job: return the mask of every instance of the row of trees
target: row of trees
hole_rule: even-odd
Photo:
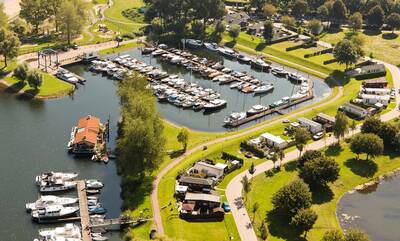
[[[118,93],[120,97],[122,117],[123,121],[120,128],[120,135],[117,142],[117,147],[119,152],[118,165],[118,169],[123,178],[123,183],[131,187],[127,189],[132,189],[132,183],[139,184],[143,181],[146,173],[155,169],[162,159],[162,155],[164,150],[165,140],[163,136],[163,124],[156,107],[155,99],[150,90],[146,89],[147,82],[145,78],[138,75],[127,77],[127,78],[119,84]]]
[[[79,34],[86,19],[86,6],[82,0],[21,0],[20,5],[21,6],[20,17],[26,20],[26,22],[32,25],[34,33],[39,34],[39,27],[46,22],[53,22],[56,33],[60,31],[66,36],[69,45],[71,42],[72,34]]]
[[[192,0],[144,0],[149,7],[149,9],[146,13],[146,18],[152,21],[152,30],[154,34],[166,36],[170,35],[171,37],[176,35],[180,37],[187,36],[189,28],[189,26],[194,34],[203,35],[211,19],[221,19],[225,14],[225,6],[223,0],[206,0],[202,1]]]

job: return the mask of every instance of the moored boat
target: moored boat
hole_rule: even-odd
[[[258,86],[258,87],[254,89],[254,94],[260,94],[269,92],[273,90],[274,89],[274,85],[272,84],[266,84],[268,85],[264,85]]]
[[[44,195],[34,202],[30,203],[27,203],[26,206],[27,211],[35,211],[35,210],[43,208],[47,206],[56,205],[61,205],[66,206],[74,204],[78,202],[78,199],[76,198],[64,197],[60,197],[52,195]]]
[[[247,116],[248,115],[244,112],[237,112],[230,114],[231,115],[225,117],[224,120],[224,125],[231,125],[245,119]]]
[[[78,175],[78,173],[74,172],[57,172],[51,171],[49,172],[45,172],[35,177],[35,180],[38,185],[43,181],[48,181],[56,179],[60,179],[63,181],[71,181],[75,179]]]
[[[247,112],[248,117],[249,116],[253,115],[258,114],[265,111],[269,109],[268,107],[261,105],[256,105],[252,106]]]
[[[57,219],[75,216],[77,212],[79,209],[79,207],[65,207],[61,205],[51,205],[53,206],[48,206],[44,208],[36,210],[31,213],[32,218],[35,220]]]
[[[227,102],[226,100],[219,99],[215,99],[204,105],[204,108],[206,111],[215,110],[223,107],[226,106]]]

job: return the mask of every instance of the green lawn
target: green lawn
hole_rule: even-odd
[[[134,42],[130,43],[121,45],[118,47],[114,47],[107,49],[100,50],[98,53],[101,55],[106,55],[120,52],[124,51],[141,46],[141,44],[137,42]]]
[[[70,84],[60,80],[53,76],[45,73],[43,73],[43,81],[42,85],[36,90],[30,87],[27,82],[22,83],[15,77],[6,77],[5,80],[15,91],[23,90],[26,94],[41,98],[58,97],[63,96],[69,93],[73,90],[73,86]]]
[[[368,57],[372,52],[374,58],[382,60],[386,62],[391,63],[395,65],[400,65],[400,38],[399,36],[400,32],[395,32],[395,34],[391,34],[391,32],[385,31],[381,32],[377,32],[366,31],[364,32],[358,33],[363,36],[365,40],[365,44],[363,48]],[[323,36],[320,40],[334,44],[343,39],[346,31],[347,32],[350,30],[344,29],[344,31],[336,33],[328,33]]]
[[[318,219],[312,230],[308,233],[308,240],[313,241],[319,241],[326,230],[340,228],[336,218],[336,204],[344,193],[352,188],[373,178],[384,174],[399,167],[400,161],[400,157],[393,157],[393,153],[388,154],[378,158],[374,162],[362,160],[355,160],[355,156],[349,149],[347,144],[342,144],[343,150],[339,153],[326,151],[326,154],[334,158],[339,164],[341,168],[339,180],[330,186],[332,193],[328,190],[317,193],[313,196],[313,204],[312,208],[318,215]],[[259,227],[261,220],[266,218],[266,213],[272,209],[271,199],[274,193],[286,184],[297,177],[297,172],[295,169],[296,162],[293,162],[286,165],[284,170],[272,177],[268,177],[265,175],[260,175],[255,178],[252,184],[252,188],[247,205],[248,210],[251,210],[251,205],[256,202],[261,206],[255,215],[255,227]],[[273,217],[268,219],[269,229],[269,240],[295,240],[289,229],[287,224],[280,224],[274,221]]]

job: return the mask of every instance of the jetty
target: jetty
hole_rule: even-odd
[[[90,220],[88,206],[86,188],[86,184],[84,180],[78,180],[77,182],[76,180],[77,186],[77,190],[79,202],[79,206],[80,218],[82,230],[82,240],[85,241],[91,241],[92,239],[90,233],[90,227],[89,229]]]

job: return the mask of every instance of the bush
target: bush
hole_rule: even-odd
[[[18,65],[13,71],[13,75],[21,81],[23,81],[27,79],[27,76],[29,68],[26,62],[23,63]]]
[[[307,161],[322,157],[323,155],[321,151],[317,150],[306,150],[303,155],[299,158],[298,159],[298,166],[299,168],[304,166],[304,165]]]
[[[320,157],[306,162],[300,170],[299,176],[307,183],[311,186],[313,185],[318,186],[325,186],[329,183],[338,180],[340,168],[338,163],[334,159],[326,157]]]
[[[248,144],[246,141],[245,142],[241,142],[240,147],[250,152],[251,152],[258,157],[261,158],[265,157],[265,152],[262,150],[261,150],[253,145]]]
[[[286,50],[287,52],[302,48],[303,48],[307,49],[305,48],[317,47],[317,43],[315,42],[309,41],[311,42],[306,42],[302,44],[294,46],[293,46],[286,48]]]
[[[29,72],[28,70],[27,78],[26,78],[30,86],[36,89],[41,86],[43,81],[43,77],[41,73],[40,74],[38,70],[30,70]]]
[[[240,162],[242,165],[244,162],[245,161],[241,158],[226,152],[222,152],[222,157],[220,157],[224,160],[236,160]]]
[[[133,21],[139,20],[137,19],[140,18],[144,15],[138,12],[140,11],[136,8],[129,8],[131,9],[126,9],[122,11],[122,15],[127,18]]]
[[[327,60],[322,63],[325,65],[331,64],[337,62],[339,61],[336,59],[330,59],[332,60]]]

